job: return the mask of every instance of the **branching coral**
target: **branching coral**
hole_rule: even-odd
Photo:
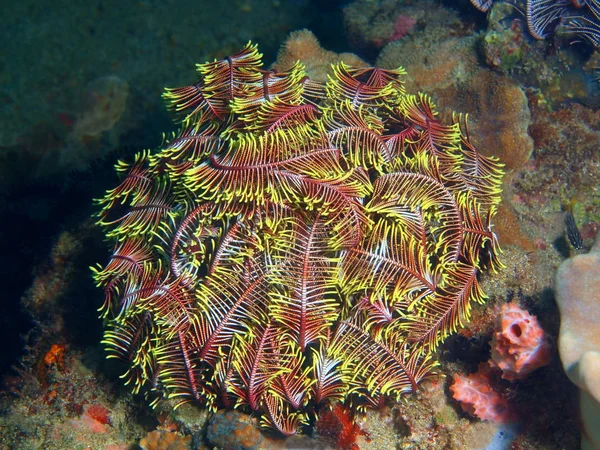
[[[458,116],[447,126],[438,119],[432,102],[425,94],[407,95],[402,87],[403,70],[357,69],[338,63],[326,85],[307,78],[299,62],[287,72],[264,71],[256,47],[250,44],[237,55],[197,66],[201,78],[195,85],[166,90],[168,106],[182,119],[181,132],[169,138],[159,153],[141,152],[131,165],[119,161],[117,171],[126,177],[100,201],[99,221],[115,248],[106,267],[94,269],[97,284],[103,287],[107,298],[101,310],[107,325],[104,341],[112,357],[121,357],[131,364],[124,378],[137,391],[144,385],[183,402],[196,401],[211,407],[242,407],[260,414],[262,425],[290,435],[314,416],[317,405],[340,400],[359,411],[412,392],[436,365],[432,355],[438,344],[468,320],[471,302],[485,299],[477,281],[481,269],[499,267],[498,244],[490,223],[499,201],[502,172],[497,161],[480,155],[470,143],[465,119]]]

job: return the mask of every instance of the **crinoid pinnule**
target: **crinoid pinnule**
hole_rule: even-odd
[[[160,151],[139,153],[131,165],[119,161],[116,169],[125,178],[100,201],[99,221],[115,248],[106,266],[94,269],[96,280],[107,296],[100,313],[106,321],[105,343],[110,356],[128,360],[127,380],[136,392],[148,384],[156,393],[184,401],[197,401],[211,408],[239,406],[259,414],[264,425],[290,435],[312,419],[319,404],[341,400],[357,410],[380,405],[415,390],[421,380],[433,374],[435,347],[468,319],[471,304],[485,299],[477,281],[480,270],[499,267],[499,246],[490,224],[499,202],[502,171],[496,160],[480,155],[469,141],[465,117],[457,116],[448,125],[440,122],[430,97],[404,93],[403,70],[357,69],[338,63],[326,85],[308,80],[300,62],[287,72],[262,71],[258,49],[249,43],[241,52],[223,60],[198,66],[199,81],[191,86],[167,90],[164,97],[181,122],[181,130],[167,140]]]

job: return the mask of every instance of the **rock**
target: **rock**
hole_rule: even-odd
[[[264,447],[264,439],[253,420],[248,416],[237,411],[219,411],[210,419],[207,431],[207,439],[211,444],[220,448],[235,450],[257,450]]]

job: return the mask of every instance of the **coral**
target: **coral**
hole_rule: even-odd
[[[596,109],[577,104],[572,104],[550,112],[544,107],[532,101],[532,123],[529,131],[535,142],[535,157],[513,176],[512,195],[508,197],[519,216],[522,224],[527,224],[548,246],[565,234],[564,215],[565,205],[572,204],[573,217],[583,237],[583,247],[589,249],[593,244],[600,222],[600,192],[597,188],[597,181],[600,177],[600,154],[597,150],[600,140],[600,113]],[[496,223],[500,222],[501,212]],[[553,262],[556,266],[560,261]]]
[[[504,245],[510,245],[519,247],[519,248],[528,252],[534,252],[536,248],[535,244],[532,240],[522,229],[522,222],[519,216],[509,202],[505,200],[500,206],[495,224],[495,231],[502,241]]]
[[[565,371],[572,382],[580,388],[580,397],[581,417],[583,424],[582,449],[600,449],[600,329],[598,325],[600,321],[600,235],[589,254],[578,255],[563,262],[557,271],[555,284],[556,300],[560,310],[561,320],[559,339],[559,354]]]
[[[44,365],[49,366],[55,366],[61,370],[64,368],[64,357],[66,345],[62,344],[53,344],[48,352],[44,356],[43,361]]]
[[[85,98],[82,103],[81,109],[72,120],[72,124],[64,146],[60,151],[59,155],[51,154],[41,160],[39,173],[47,175],[67,169],[75,169],[79,170],[87,168],[90,162],[102,156],[107,152],[107,147],[111,149],[118,147],[118,137],[120,133],[117,126],[122,119],[126,110],[129,93],[129,86],[127,82],[115,76],[105,76],[94,80],[87,86]],[[108,147],[104,141],[110,141]]]
[[[93,80],[84,90],[82,104],[79,108],[73,107],[74,113],[56,113],[56,117],[48,123],[39,124],[28,134],[22,137],[13,145],[0,148],[0,165],[3,169],[0,178],[0,191],[13,187],[55,179],[59,175],[73,171],[80,171],[88,169],[90,164],[118,147],[119,136],[130,124],[124,123],[124,119],[129,91],[128,83],[115,76],[107,76]]]
[[[93,405],[88,405],[85,409],[85,413],[94,420],[99,423],[103,425],[110,424],[110,411],[105,407],[97,403],[91,404]]]
[[[238,0],[234,2],[217,3],[192,20],[183,20],[170,3],[162,3],[152,8],[146,8],[144,3],[123,3],[121,8],[97,8],[91,3],[83,2],[63,10],[64,14],[47,14],[34,4],[13,4],[2,12],[7,23],[17,23],[27,16],[31,21],[12,31],[2,29],[5,55],[14,62],[0,77],[0,191],[11,182],[20,186],[39,181],[38,174],[47,175],[51,182],[64,183],[72,170],[100,163],[94,157],[103,157],[118,149],[123,150],[122,137],[130,137],[130,132],[143,128],[139,120],[163,120],[155,114],[161,110],[160,96],[147,93],[160,92],[166,79],[189,68],[194,62],[193,55],[209,60],[237,49],[251,36],[261,40],[271,56],[289,31],[306,25],[307,13],[314,17],[322,8],[311,8],[307,0],[259,2],[248,0]],[[97,78],[117,76],[131,86],[127,110],[115,127],[98,140],[86,139],[96,153],[91,155],[89,145],[64,149],[64,127],[60,119],[65,113],[71,121],[79,117],[78,99],[81,92],[85,95],[86,84]],[[61,167],[57,162],[64,150],[78,161],[76,166]],[[47,138],[29,141],[33,134],[43,133]],[[138,25],[126,30],[124,25],[129,19]],[[49,156],[41,163],[38,157]],[[199,50],[190,53],[190,46]],[[169,59],[169,64],[157,63]],[[24,53],[23,47],[33,50]],[[58,137],[58,148],[53,144]],[[156,33],[154,40],[147,38]],[[51,36],[44,30],[52,30]],[[249,6],[247,11],[242,4]]]
[[[569,27],[559,26],[560,33],[550,40],[543,41],[532,39],[527,29],[527,24],[513,2],[495,2],[487,14],[488,25],[481,41],[481,47],[487,64],[496,70],[507,74],[523,86],[536,89],[539,95],[544,98],[549,107],[555,107],[565,102],[579,101],[586,104],[597,104],[598,92],[590,78],[584,74],[586,70],[593,75],[593,55],[597,52],[579,51],[568,45],[558,45],[562,39],[558,35],[565,35],[567,41],[578,43],[582,40],[572,34],[565,33]],[[545,3],[550,10],[557,6],[559,11],[566,9],[559,6],[561,2],[550,0],[536,3]],[[585,8],[579,8],[578,12],[582,12]],[[586,56],[590,52],[592,56]],[[586,57],[588,62],[584,64]]]
[[[32,315],[39,315],[50,312],[55,308],[58,301],[67,289],[74,271],[77,270],[72,261],[82,252],[83,247],[79,238],[75,233],[65,231],[60,234],[53,248],[48,262],[36,270],[36,275],[31,287],[27,292],[22,300],[25,307]]]
[[[548,364],[551,358],[551,347],[548,339],[535,316],[522,309],[516,303],[512,302],[502,306],[499,318],[499,329],[493,336],[491,344],[491,358],[489,362],[492,367],[496,367],[502,370],[502,377],[508,380],[523,379],[535,370]]]
[[[349,38],[353,45],[358,48],[373,47],[379,48],[389,42],[394,33],[394,18],[401,12],[401,7],[395,2],[390,1],[378,2],[371,2],[368,0],[356,0],[345,6],[343,11],[344,15],[344,20]]]
[[[515,67],[522,62],[524,50],[524,27],[521,21],[517,20],[513,20],[509,26],[504,26],[503,21],[499,22],[503,25],[495,24],[490,20],[490,24],[483,40],[483,48],[487,64],[493,68],[497,68],[505,72]],[[499,5],[495,5],[494,9],[499,8]]]
[[[327,80],[327,76],[332,74],[332,65],[341,61],[351,66],[356,66],[360,67],[368,65],[355,54],[347,53],[338,54],[324,49],[320,46],[319,42],[313,33],[306,29],[291,32],[281,47],[277,56],[277,60],[273,65],[273,69],[282,72],[290,70],[299,60],[305,67],[306,73],[312,80],[324,82]]]
[[[102,361],[102,349],[93,344],[102,329],[93,325],[95,314],[91,311],[86,317],[84,304],[90,299],[88,306],[94,309],[91,297],[86,297],[86,292],[90,287],[87,281],[90,253],[96,244],[89,231],[90,220],[85,219],[84,224],[60,233],[53,248],[47,250],[50,255],[36,257],[41,261],[38,276],[22,301],[35,326],[23,339],[24,350],[14,377],[9,378],[11,385],[0,387],[0,409],[6,413],[0,416],[0,448],[39,448],[54,450],[87,448],[102,449],[125,442],[136,442],[143,431],[134,402],[130,396],[110,388],[111,383],[105,376],[106,371],[119,370]],[[51,280],[59,280],[55,285],[51,285]],[[7,386],[12,390],[9,396]]]
[[[334,441],[336,449],[345,450],[357,450],[358,448],[356,441],[359,435],[369,435],[355,422],[351,412],[338,403],[330,410],[325,411],[320,415],[316,425],[316,432],[321,436],[330,438]]]
[[[80,141],[84,141],[96,138],[104,132],[112,129],[120,119],[125,110],[130,88],[126,82],[115,76],[107,76],[96,79],[88,86],[87,97],[84,108],[77,116],[74,121],[72,133],[72,139]]]
[[[52,344],[51,348],[38,360],[36,367],[36,377],[42,387],[48,387],[50,383],[50,373],[54,370],[61,372],[65,370],[65,359],[66,345],[62,343],[60,344]],[[54,398],[56,395],[56,391],[54,390],[48,394],[48,398]]]
[[[353,46],[367,52],[373,51],[381,48],[388,43],[412,35],[418,30],[428,27],[432,24],[443,24],[457,32],[461,26],[461,22],[451,15],[440,13],[444,10],[435,2],[430,1],[410,2],[387,0],[374,2],[370,0],[355,0],[348,3],[343,9],[344,23],[348,37]]]
[[[489,378],[484,371],[479,371],[467,376],[463,376],[458,374],[454,374],[454,383],[449,387],[453,394],[453,398],[460,402],[464,411],[471,415],[475,415],[481,419],[499,423],[507,423],[513,420],[515,417],[507,400],[491,387]]]
[[[177,432],[172,432],[161,430],[154,430],[146,435],[145,437],[140,440],[139,445],[143,450],[190,450],[192,442],[192,435],[184,436]]]
[[[136,392],[148,384],[156,394],[203,404],[210,408],[236,407],[255,412],[264,426],[289,436],[314,417],[317,409],[330,402],[345,401],[356,411],[381,406],[412,391],[434,372],[436,347],[468,319],[472,303],[485,300],[478,280],[481,269],[500,267],[498,243],[490,225],[500,199],[501,168],[494,159],[480,155],[470,141],[465,117],[457,115],[447,124],[438,119],[433,103],[426,94],[408,95],[402,87],[404,70],[358,69],[339,63],[326,84],[308,79],[300,62],[286,72],[263,71],[257,47],[251,45],[227,59],[199,65],[200,80],[195,84],[165,91],[168,106],[182,119],[182,128],[156,153],[140,152],[132,164],[117,163],[123,182],[97,202],[101,207],[98,221],[115,247],[107,265],[93,269],[96,280],[107,295],[101,313],[107,325],[103,341],[112,357],[123,358],[130,366],[124,377]]]
[[[99,434],[107,432],[107,427],[105,426],[110,424],[110,412],[102,405],[95,403],[90,405],[86,405],[83,410],[83,414],[77,420],[72,420],[71,423],[75,428],[80,428],[84,431]]]
[[[401,14],[397,16],[397,17],[394,23],[394,32],[389,41],[394,41],[402,38],[409,34],[414,28],[417,22],[413,17]]]

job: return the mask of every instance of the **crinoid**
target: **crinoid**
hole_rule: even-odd
[[[499,267],[498,244],[490,223],[500,199],[501,168],[496,161],[478,153],[469,141],[465,119],[456,115],[448,126],[439,121],[429,96],[406,94],[402,85],[403,70],[357,69],[338,63],[326,85],[308,79],[300,62],[285,73],[263,70],[256,46],[248,44],[241,52],[226,59],[198,66],[199,81],[191,86],[166,90],[164,97],[183,125],[177,134],[167,138],[161,151],[139,153],[131,165],[119,161],[116,167],[124,180],[100,201],[99,223],[115,248],[106,267],[94,269],[97,284],[105,289],[106,299],[100,313],[107,323],[104,341],[111,356],[125,359],[130,366],[124,377],[136,392],[146,385],[161,396],[197,402],[210,408],[239,407],[260,415],[262,424],[289,435],[313,419],[318,405],[342,400],[356,410],[382,405],[416,389],[419,382],[431,374],[436,364],[433,354],[438,344],[468,319],[471,302],[485,299],[477,281],[481,269]]]
[[[539,41],[554,35],[558,27],[563,27],[567,34],[573,38],[573,43],[580,42],[586,42],[598,50],[600,46],[600,0],[511,0],[506,3],[512,4],[519,11],[523,6],[528,29],[531,36]],[[487,12],[494,5],[494,0],[470,0],[472,5],[480,11]]]

